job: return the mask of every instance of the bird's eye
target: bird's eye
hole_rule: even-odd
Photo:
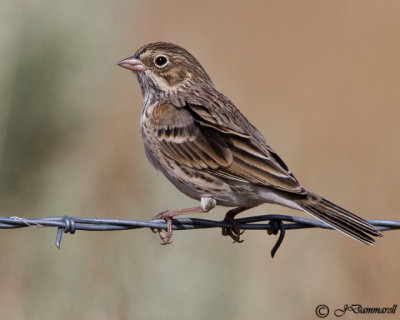
[[[164,67],[168,64],[168,60],[166,56],[163,55],[159,55],[155,57],[154,61],[155,65],[159,68],[163,68]]]

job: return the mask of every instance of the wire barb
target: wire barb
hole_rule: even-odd
[[[277,240],[275,244],[271,250],[271,256],[273,259],[275,255],[281,244],[282,243],[285,236],[285,226],[280,219],[271,219],[269,223],[269,227],[267,231],[268,235],[277,235],[279,231],[280,232]]]
[[[63,218],[65,226],[59,226],[57,230],[56,241],[56,246],[59,250],[60,248],[62,238],[62,234],[63,232],[66,233],[74,234],[76,230],[76,227],[75,222],[73,218],[66,215]]]
[[[62,233],[67,233],[74,234],[76,230],[95,231],[109,231],[126,230],[142,228],[167,229],[167,224],[165,220],[155,220],[145,221],[113,219],[73,217],[69,216],[61,217],[46,217],[34,219],[27,219],[16,217],[0,217],[0,229],[13,229],[27,227],[57,227],[56,245],[59,249],[61,244]],[[321,221],[293,216],[283,215],[262,215],[242,218],[236,220],[240,225],[240,229],[245,230],[267,230],[267,234],[279,235],[278,239],[271,251],[271,255],[273,258],[283,241],[287,230],[314,228],[332,229],[330,226]],[[210,228],[227,228],[231,227],[231,223],[224,221],[220,221],[192,218],[181,218],[172,220],[172,230],[186,230]],[[380,231],[384,231],[400,229],[400,221],[392,220],[366,220],[377,228]]]

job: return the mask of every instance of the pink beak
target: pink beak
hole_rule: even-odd
[[[146,69],[143,63],[139,60],[132,57],[131,57],[124,59],[117,63],[120,66],[133,71],[143,71]]]

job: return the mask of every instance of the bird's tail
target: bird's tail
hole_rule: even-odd
[[[363,243],[370,245],[374,244],[375,240],[371,237],[382,237],[383,235],[372,225],[363,219],[325,199],[313,193],[309,192],[307,199],[300,200],[296,201],[303,210],[321,220],[334,228],[355,239]]]

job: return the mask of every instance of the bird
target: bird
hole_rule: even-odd
[[[324,222],[333,228],[365,244],[372,245],[375,241],[374,237],[382,236],[375,226],[347,210],[304,188],[277,153],[269,146],[261,133],[239,110],[228,98],[216,89],[210,77],[197,59],[185,49],[175,44],[166,42],[154,42],[142,46],[131,56],[118,62],[119,66],[132,71],[136,74],[143,96],[140,120],[141,133],[146,157],[155,169],[162,172],[167,179],[184,194],[201,202],[199,207],[167,210],[156,215],[153,219],[165,219],[167,223],[166,231],[158,230],[163,244],[170,244],[172,235],[172,219],[177,216],[192,213],[208,212],[218,205],[233,208],[226,212],[224,221],[230,222],[231,228],[223,228],[222,234],[230,237],[236,242],[241,242],[242,229],[234,217],[239,213],[263,204],[275,204],[305,212]]]

